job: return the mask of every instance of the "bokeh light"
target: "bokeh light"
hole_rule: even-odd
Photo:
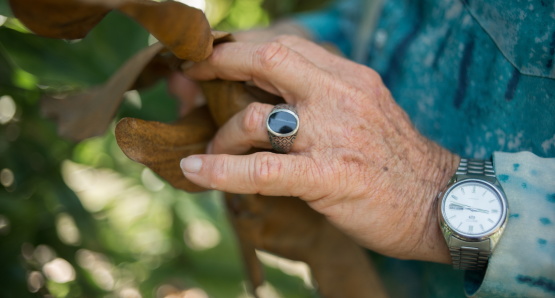
[[[216,229],[212,223],[206,220],[200,219],[190,220],[184,232],[184,239],[186,244],[191,248],[195,250],[204,250],[212,248],[218,245],[221,239],[219,231]]]
[[[113,289],[115,284],[116,280],[113,274],[115,270],[114,266],[110,263],[105,255],[88,250],[84,249],[79,249],[76,254],[77,263],[83,268],[88,270],[96,284],[102,289],[108,291]]]
[[[142,107],[142,100],[140,94],[137,90],[131,90],[124,93],[124,100],[132,106],[136,108],[137,109],[141,109]]]
[[[14,174],[13,174],[12,170],[8,169],[9,168],[5,168],[0,171],[0,182],[5,188],[9,188],[14,184],[15,180]]]
[[[61,258],[57,258],[45,264],[43,268],[43,271],[46,277],[51,280],[58,283],[66,283],[75,280],[75,271],[73,267],[69,262]]]
[[[45,284],[45,280],[44,277],[41,272],[37,271],[33,271],[28,274],[27,280],[28,288],[31,293],[35,293],[39,291]]]
[[[306,263],[299,261],[295,261],[280,257],[260,250],[256,250],[256,253],[261,262],[270,267],[276,268],[289,275],[296,276],[300,278],[304,281],[306,287],[314,289],[314,285],[310,268]]]
[[[132,182],[123,177],[118,173],[110,169],[99,169],[67,160],[62,163],[62,174],[66,183],[78,196],[81,202],[86,209],[91,212],[96,212],[100,211],[116,199],[118,195],[126,191]]]
[[[7,21],[7,17],[2,15],[0,15],[0,26],[1,26]]]
[[[121,298],[141,298],[142,296],[139,291],[135,288],[129,287],[125,287],[119,291],[119,293],[118,297]]]
[[[149,190],[155,192],[159,191],[163,189],[165,185],[165,183],[148,168],[144,168],[141,174],[141,180],[144,186]]]
[[[10,221],[8,217],[4,215],[0,214],[0,235],[5,235],[9,233],[10,231]]]
[[[0,124],[6,124],[11,121],[14,117],[16,113],[16,105],[12,97],[8,95],[5,95],[0,97]]]
[[[65,213],[60,213],[57,217],[56,222],[56,226],[58,235],[61,241],[67,244],[76,245],[80,244],[80,234],[78,229],[73,218],[69,214]]]
[[[272,285],[268,282],[265,282],[255,290],[258,297],[273,298],[284,298],[283,296],[279,294],[278,290]]]
[[[33,255],[33,259],[39,263],[39,264],[43,265],[51,261],[56,258],[56,254],[54,251],[51,247],[47,245],[42,244],[37,246],[34,250]]]
[[[205,11],[206,7],[206,1],[204,0],[177,0],[177,1],[185,4],[191,7],[192,7]]]
[[[156,291],[155,296],[157,298],[209,298],[208,294],[201,288],[197,288],[181,289],[169,284],[161,285]]]

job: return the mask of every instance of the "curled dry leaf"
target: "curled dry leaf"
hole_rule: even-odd
[[[171,1],[157,2],[146,0],[139,1],[135,0],[131,1],[124,1],[117,9],[135,20],[145,28],[180,59],[195,61],[200,61],[205,59],[212,53],[212,49],[214,38],[211,32],[210,26],[203,12],[195,8],[190,7],[179,2]]]
[[[42,103],[45,114],[60,119],[59,131],[62,135],[77,140],[103,133],[111,121],[125,91],[150,84],[162,77],[182,59],[197,61],[203,60],[211,54],[213,44],[233,40],[230,35],[210,30],[208,23],[201,11],[176,2],[156,2],[145,0],[120,0],[116,1],[100,0],[10,0],[13,12],[27,27],[38,34],[50,37],[70,39],[82,38],[111,10],[118,10],[134,19],[148,30],[177,57],[157,55],[163,47],[157,44],[142,51],[127,62],[105,85],[63,100],[49,98]],[[242,196],[228,194],[227,204],[231,219],[240,240],[241,250],[247,264],[250,279],[255,287],[262,283],[262,271],[253,249],[262,249],[292,259],[305,261],[309,265],[324,297],[364,297],[385,295],[377,277],[360,247],[329,224],[322,215],[318,214],[297,198],[270,198],[256,195]],[[274,104],[281,100],[245,83],[216,81],[201,84],[210,108],[200,108],[174,124],[166,124],[127,118],[120,121],[116,128],[116,139],[125,154],[133,160],[146,165],[177,188],[189,191],[204,190],[185,179],[179,166],[180,159],[189,155],[205,152],[207,143],[213,136],[218,126],[254,100]]]
[[[386,297],[386,293],[376,272],[367,257],[363,249],[329,223],[324,216],[311,209],[301,199],[289,197],[268,197],[257,195],[246,195],[226,194],[226,204],[230,219],[238,238],[240,249],[252,287],[252,292],[264,282],[263,270],[254,250],[259,249],[291,259],[303,261],[308,264],[318,285],[319,292],[325,297]],[[151,122],[141,121],[133,131],[120,129],[121,125],[130,126],[125,118],[116,127],[116,137],[121,148],[132,159],[148,166],[155,172],[175,186],[186,181],[188,184],[179,188],[189,191],[196,191],[184,177],[179,168],[179,160],[185,156],[204,152],[206,143],[213,136],[207,133],[208,139],[195,142],[199,128],[193,126],[193,122],[184,123],[165,128],[155,122],[156,130],[147,125]],[[216,80],[200,83],[210,110],[210,115],[205,114],[208,110],[194,111],[183,119],[191,120],[193,116],[200,117],[197,124],[206,119],[202,117],[213,118],[218,127],[226,122],[229,118],[255,100],[275,104],[284,100],[243,82],[233,82]],[[172,130],[177,127],[184,136],[160,137],[159,135],[173,134]],[[133,143],[126,143],[121,141],[130,138],[141,140]],[[182,148],[201,147],[197,152]],[[173,147],[174,151],[164,152]],[[178,150],[182,150],[178,154],[172,155]]]
[[[217,128],[211,118],[207,108],[203,107],[195,110],[187,116],[172,124],[168,124],[131,118],[124,118],[116,125],[116,139],[119,146],[130,159],[147,166],[176,188],[192,192],[206,190],[187,180],[183,175],[180,165],[180,160],[186,156],[205,153],[208,143],[215,133]]]
[[[120,0],[116,1],[98,0],[10,0],[10,5],[15,16],[32,31],[41,36],[64,39],[76,39],[85,37],[90,30],[103,19],[106,14],[112,10],[117,10],[132,18],[140,24],[178,57],[185,60],[200,61],[211,55],[214,38],[211,32],[210,26],[203,12],[179,2],[173,1],[156,2],[149,0]]]
[[[172,71],[176,71],[183,61],[167,50],[160,43],[156,43],[144,49],[128,60],[104,85],[98,86],[77,94],[54,97],[46,96],[42,99],[42,105],[41,110],[46,117],[56,119],[58,126],[58,133],[62,136],[75,141],[79,141],[91,137],[103,134],[110,124],[121,102],[126,91],[148,87],[165,77]],[[219,42],[230,40],[230,33],[214,31],[215,40]],[[227,90],[222,83],[222,88],[216,87],[212,90],[224,98],[227,96],[220,92]],[[235,82],[240,87],[230,87],[230,91],[240,88],[243,84]]]
[[[247,107],[248,104],[256,101],[271,104],[276,104],[284,102],[282,98],[279,97],[266,92],[255,86],[250,86],[243,82],[237,82],[218,80],[209,81],[199,82],[201,88],[211,112],[211,114],[218,126],[222,125],[236,113]]]
[[[162,44],[156,43],[138,53],[126,62],[110,79],[106,84],[91,89],[85,92],[72,96],[67,96],[64,98],[44,97],[42,100],[42,105],[41,109],[44,115],[49,118],[56,118],[58,125],[58,131],[61,136],[77,141],[90,137],[100,135],[104,133],[111,122],[123,98],[123,94],[131,88],[145,67],[163,48]]]
[[[9,2],[14,16],[30,30],[39,35],[47,37],[63,39],[77,39],[85,37],[90,30],[103,19],[106,14],[111,10],[104,5],[91,3],[86,4],[79,1],[55,0],[10,0]]]
[[[292,197],[268,197],[260,195],[240,195],[226,194],[226,203],[230,218],[240,241],[241,251],[247,265],[248,273],[254,288],[262,284],[263,280],[262,271],[253,249],[264,250],[290,259],[302,261],[308,264],[317,283],[319,293],[324,297],[351,297],[355,298],[376,297],[387,297],[386,293],[376,272],[367,257],[363,249],[329,223],[324,216],[316,212],[300,199]]]

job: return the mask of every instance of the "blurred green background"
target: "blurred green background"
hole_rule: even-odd
[[[41,116],[39,99],[43,93],[77,90],[103,83],[128,58],[149,43],[149,34],[140,26],[118,13],[111,13],[83,40],[69,42],[38,37],[28,32],[11,14],[6,0],[0,1],[0,297],[250,297],[246,289],[245,276],[234,235],[227,221],[220,194],[216,192],[189,194],[174,189],[146,168],[127,159],[116,144],[112,127],[102,136],[75,143],[57,137],[55,124]],[[324,1],[306,0],[189,0],[188,4],[203,8],[213,27],[227,32],[268,25],[274,19],[323,5]],[[318,297],[304,265],[262,254],[268,283],[261,289],[261,297]],[[115,120],[129,116],[148,120],[171,121],[177,118],[177,103],[167,93],[164,81],[149,90],[128,92]]]

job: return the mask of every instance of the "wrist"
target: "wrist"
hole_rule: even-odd
[[[414,247],[412,259],[442,263],[451,263],[451,259],[448,248],[443,237],[438,222],[439,219],[437,210],[438,196],[444,189],[456,171],[460,160],[459,156],[450,152],[431,141],[428,141],[430,149],[428,155],[430,159],[423,159],[421,164],[422,174],[421,183],[424,187],[421,188],[421,214],[426,216],[419,216],[422,220],[416,224],[420,229],[419,233],[415,233],[419,239]]]

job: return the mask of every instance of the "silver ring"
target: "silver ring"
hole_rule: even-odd
[[[266,120],[266,125],[268,132],[270,143],[275,151],[282,153],[286,153],[290,152],[298,131],[300,123],[295,107],[287,104],[277,104],[269,114]]]

